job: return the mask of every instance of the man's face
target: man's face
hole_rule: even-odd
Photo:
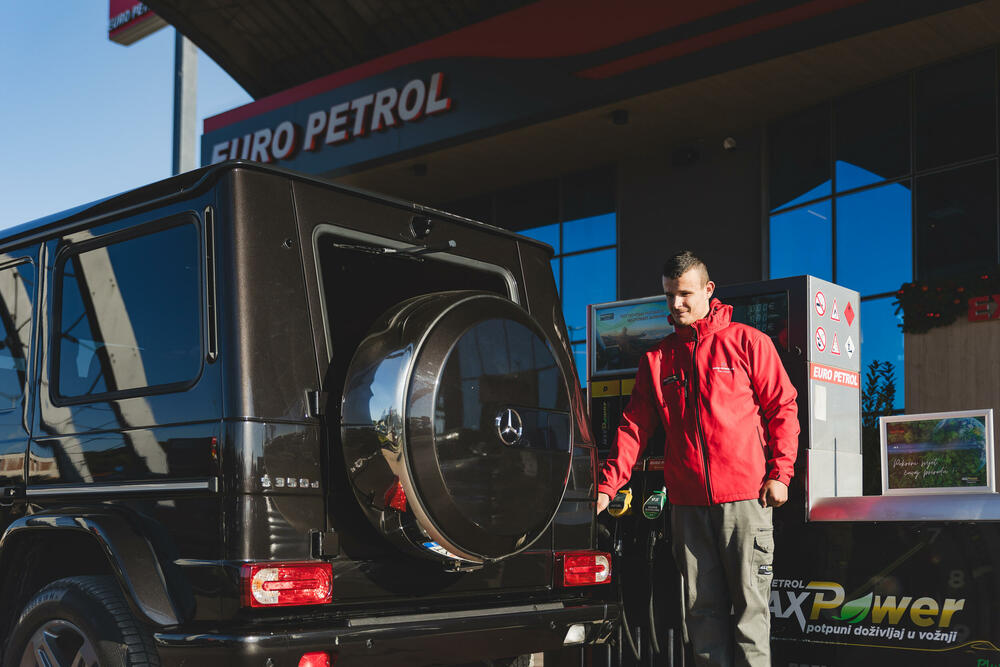
[[[669,309],[677,326],[689,326],[696,321],[705,317],[709,311],[709,303],[715,287],[713,281],[705,281],[705,274],[698,266],[685,272],[678,279],[663,277],[662,282]]]

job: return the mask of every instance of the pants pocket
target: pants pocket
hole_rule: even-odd
[[[753,573],[760,579],[764,579],[769,586],[773,573],[773,563],[774,543],[773,528],[762,528],[757,531],[754,537],[753,557],[752,561]]]

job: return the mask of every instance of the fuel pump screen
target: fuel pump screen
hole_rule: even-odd
[[[660,296],[634,300],[592,305],[589,317],[591,328],[591,377],[614,375],[630,376],[635,373],[643,354],[674,329],[669,323],[665,297]]]
[[[776,293],[730,297],[723,301],[733,306],[733,320],[753,327],[767,334],[772,340],[778,350],[785,352],[789,350],[788,337],[788,292],[778,292]]]

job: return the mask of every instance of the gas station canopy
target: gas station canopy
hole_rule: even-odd
[[[254,98],[260,98],[428,40],[527,4],[529,0],[299,0],[293,3],[274,2],[270,0],[149,0],[146,5],[191,40],[225,70]]]

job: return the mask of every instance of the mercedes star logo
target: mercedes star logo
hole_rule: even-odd
[[[517,444],[521,437],[523,432],[523,425],[522,420],[518,412],[511,408],[504,408],[497,414],[496,421],[497,432],[500,439],[505,445],[510,446]]]

